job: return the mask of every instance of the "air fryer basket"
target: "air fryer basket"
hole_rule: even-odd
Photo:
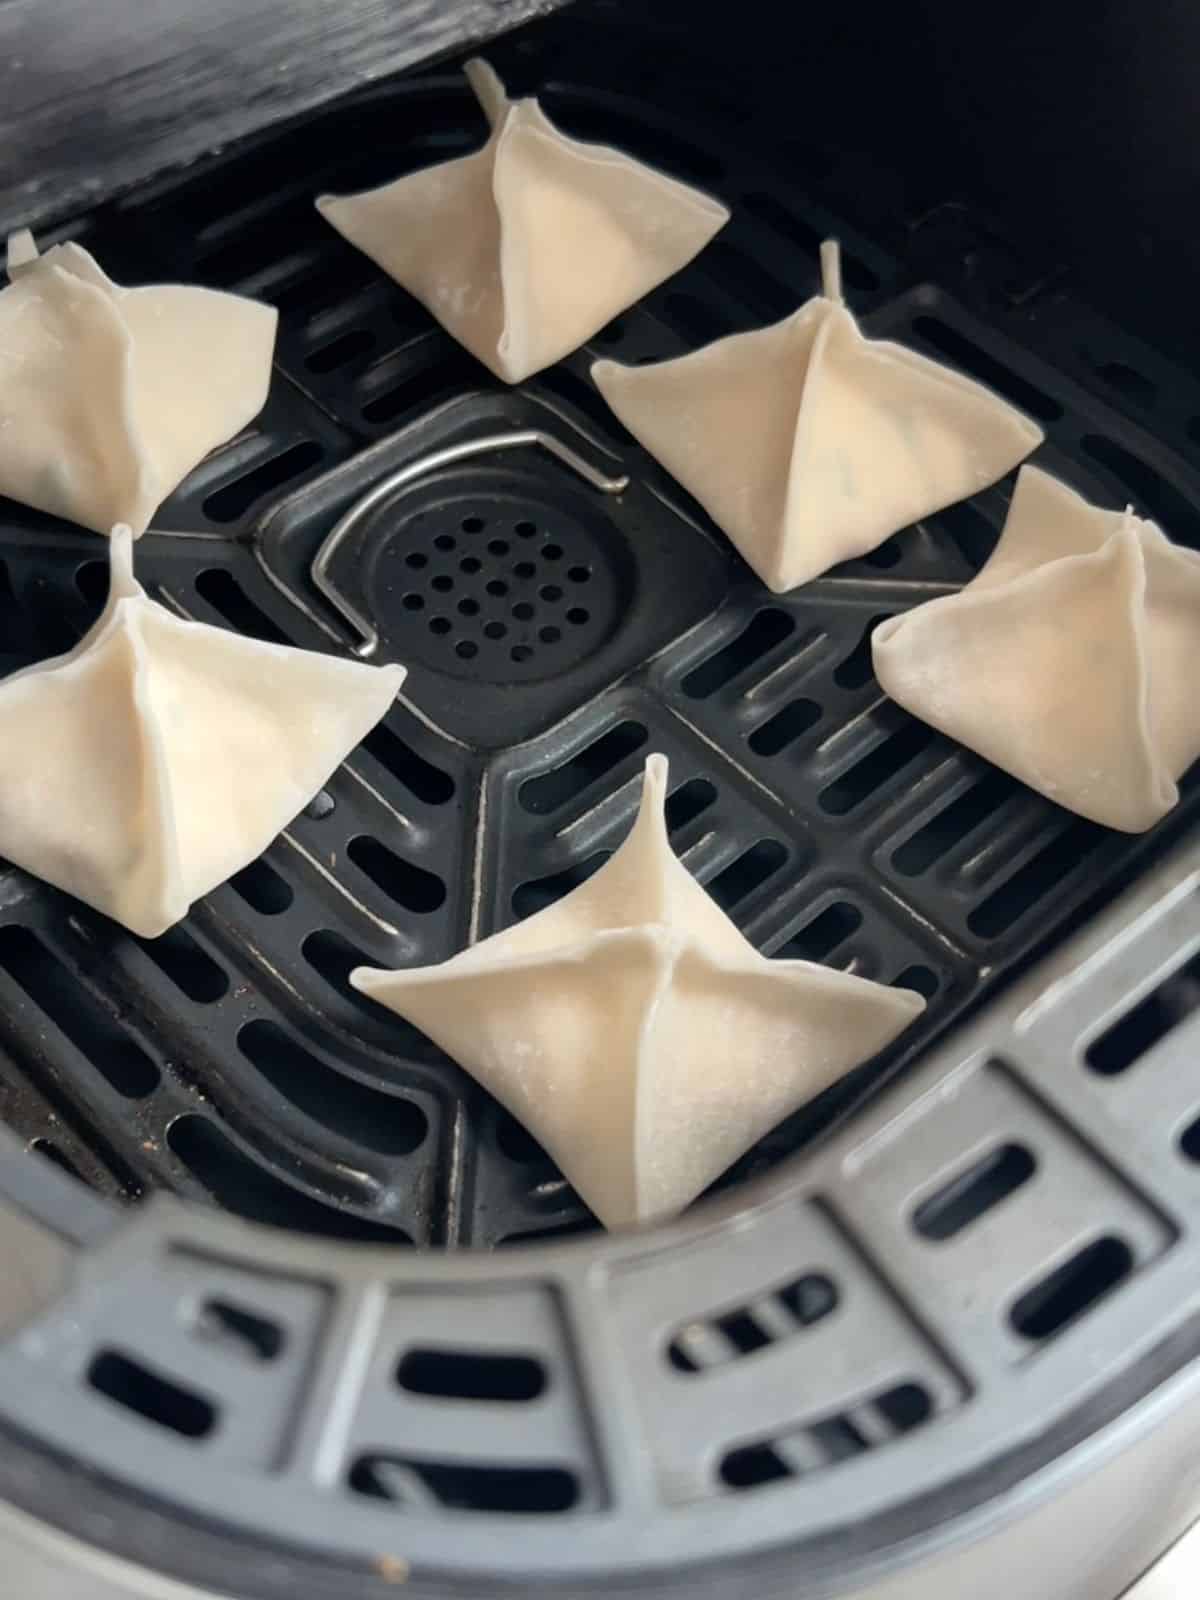
[[[840,237],[847,291],[866,326],[969,371],[1038,418],[1048,438],[1037,459],[1103,504],[1133,503],[1183,543],[1200,544],[1199,386],[1021,262],[970,210],[946,205],[898,218],[811,142],[783,140],[769,108],[654,30],[595,6],[536,25],[490,53],[515,93],[536,91],[568,132],[617,143],[728,200],[735,219],[699,259],[564,362],[512,392],[501,387],[312,211],[314,192],[356,188],[476,145],[483,124],[454,65],[384,84],[62,226],[123,282],[180,277],[260,296],[281,308],[277,374],[259,422],[192,473],[138,548],[138,575],[171,608],[257,636],[347,653],[368,635],[411,670],[401,703],[270,850],[159,941],[141,941],[24,874],[8,871],[0,898],[0,1112],[11,1133],[0,1148],[21,1331],[0,1348],[0,1497],[159,1568],[244,1595],[370,1593],[404,1577],[416,1592],[480,1592],[541,1580],[599,1592],[752,1593],[837,1592],[907,1541],[929,1540],[1089,1447],[1093,1465],[1141,1426],[1156,1389],[1187,1382],[1197,1339],[1193,1213],[1200,1200],[1200,1094],[1187,1069],[1200,934],[1189,833],[1200,804],[1192,778],[1174,815],[1147,836],[1120,836],[1065,814],[881,698],[868,643],[878,620],[965,582],[995,542],[1012,482],[938,515],[793,595],[772,597],[601,403],[586,373],[597,353],[649,361],[784,314],[816,288],[819,240]],[[903,1040],[764,1140],[696,1211],[667,1230],[607,1239],[528,1135],[422,1037],[348,988],[352,965],[434,962],[562,895],[600,865],[630,825],[646,753],[671,757],[669,829],[682,858],[759,947],[921,989],[929,1009]],[[0,595],[6,668],[67,648],[101,606],[107,567],[96,538],[0,504]],[[325,566],[317,554],[338,517],[391,480]],[[533,1245],[538,1249],[432,1254],[402,1247]]]

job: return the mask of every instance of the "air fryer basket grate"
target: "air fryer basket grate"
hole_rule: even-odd
[[[477,1592],[571,1575],[571,1593],[719,1593],[733,1556],[757,1560],[754,1593],[820,1591],[998,1495],[1120,1420],[1195,1354],[1199,1309],[1190,1236],[1200,1199],[1200,1106],[1193,1075],[1199,936],[1193,849],[1167,850],[1197,817],[1198,785],[1151,835],[1125,838],[1071,817],[902,713],[873,682],[868,636],[879,620],[969,579],[995,542],[1010,484],[940,514],[794,595],[773,597],[603,407],[586,374],[595,353],[644,361],[785,313],[816,287],[819,240],[841,237],[847,287],[870,332],[897,336],[986,380],[1044,423],[1043,462],[1104,503],[1132,501],[1184,543],[1200,546],[1200,387],[1094,315],[961,207],[909,204],[860,164],[787,140],[755,97],[654,30],[599,3],[512,36],[492,53],[515,93],[536,89],[569,132],[614,141],[727,199],[735,221],[700,258],[576,355],[514,391],[502,389],[312,211],[314,192],[357,187],[474,146],[482,120],[454,71],[384,84],[63,227],[125,282],[175,276],[261,295],[281,308],[277,371],[263,416],[193,473],[138,548],[139,575],[169,607],[256,636],[349,653],[369,637],[411,669],[402,701],[272,848],[159,941],[141,941],[18,871],[0,876],[0,1118],[43,1163],[3,1150],[0,1188],[39,1222],[0,1217],[20,1256],[17,1337],[0,1341],[0,1495],[158,1567],[250,1595],[375,1593],[411,1573],[413,1593]],[[650,1234],[592,1237],[562,1250],[414,1254],[394,1246],[564,1239],[593,1223],[533,1140],[419,1034],[348,988],[353,965],[432,962],[557,898],[596,869],[629,828],[646,753],[670,756],[669,832],[687,864],[758,946],[921,989],[929,1010],[903,1040],[764,1140],[730,1177],[754,1177],[826,1132],[804,1164]],[[106,570],[99,541],[6,503],[0,507],[0,613],[8,668],[69,647],[102,605]],[[924,1059],[875,1106],[864,1101],[919,1054]],[[219,1208],[292,1231],[232,1229]],[[383,1248],[333,1251],[299,1232]],[[1065,939],[1002,995],[1017,969]]]
[[[608,413],[586,375],[596,352],[647,361],[785,312],[816,287],[815,245],[829,232],[842,237],[847,285],[871,333],[897,336],[975,373],[1039,417],[1049,438],[1038,458],[1102,501],[1132,500],[1185,541],[1200,538],[1200,480],[1179,454],[1056,366],[1041,323],[966,305],[925,281],[927,243],[947,219],[916,225],[902,260],[817,205],[788,176],[792,157],[749,121],[626,93],[630,33],[575,23],[528,35],[500,55],[516,89],[544,84],[547,109],[573,133],[612,140],[722,194],[735,221],[699,259],[572,357],[513,392],[502,391],[422,310],[320,221],[310,201],[473,146],[482,130],[468,90],[452,73],[390,84],[70,226],[120,278],[177,276],[266,297],[281,308],[279,359],[269,405],[251,429],[192,473],[138,549],[142,579],[179,613],[306,646],[354,648],[365,618],[384,658],[410,665],[404,700],[277,843],[163,939],[146,944],[20,873],[9,873],[0,918],[5,1118],[35,1148],[114,1196],[162,1186],[248,1215],[343,1237],[484,1245],[584,1226],[587,1215],[539,1149],[427,1041],[348,990],[352,965],[431,962],[555,899],[595,869],[629,826],[643,757],[654,748],[671,756],[671,837],[690,867],[759,946],[921,989],[929,1010],[902,1042],[763,1142],[738,1169],[752,1174],[826,1126],[999,983],[1042,937],[1125,876],[1195,813],[1194,784],[1171,821],[1146,838],[1124,838],[1068,816],[884,701],[870,671],[869,632],[880,619],[963,582],[980,565],[1004,516],[1008,485],[937,515],[795,595],[773,598]],[[105,568],[95,540],[8,505],[0,525],[5,631],[12,666],[72,643],[101,604]],[[331,555],[321,584],[313,565],[336,520],[390,476],[399,480]],[[951,277],[965,223],[955,213],[938,251]]]

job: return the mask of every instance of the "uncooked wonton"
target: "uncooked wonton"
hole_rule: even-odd
[[[400,666],[376,667],[240,636],[224,629],[178,618],[147,596],[132,575],[130,529],[112,530],[110,593],[104,613],[70,653],[29,667],[0,682],[0,855],[120,921],[134,932],[153,938],[183,916],[191,903],[252,861],[314,796],[348,753],[387,712],[406,674]]]
[[[235,435],[260,411],[267,397],[277,320],[275,309],[243,297],[193,286],[169,284],[124,288],[110,281],[87,250],[74,243],[56,245],[40,257],[29,232],[14,234],[8,242],[9,286],[0,292],[0,494],[102,533],[121,523],[140,535],[163,500],[211,449]]]
[[[1200,703],[1190,679],[1200,655],[1200,554],[1171,544],[1156,526],[1131,514],[1097,508],[1047,473],[1023,467],[1000,540],[988,563],[963,590],[881,623],[873,635],[874,667],[882,688],[905,708],[1063,806],[1111,828],[1140,833],[1158,821],[1179,799],[1177,780],[1200,755]]]
[[[772,592],[788,591],[848,559],[862,556],[917,519],[980,490],[1008,472],[1043,439],[1039,427],[983,386],[897,343],[866,338],[842,301],[837,246],[829,241],[822,249],[825,290],[779,324],[723,338],[693,353],[656,364],[629,367],[603,359],[591,368],[597,387],[622,423],[702,505]]]
[[[326,220],[425,305],[450,333],[498,377],[514,384],[572,352],[623,310],[692,260],[729,218],[722,204],[612,148],[568,138],[553,125],[533,98],[510,102],[495,72],[483,60],[472,60],[464,70],[490,122],[492,133],[480,152],[412,173],[371,191],[349,196],[322,196],[315,203]]]
[[[465,1067],[538,1137],[597,1216],[610,1227],[672,1215],[682,1209],[753,1143],[792,1111],[893,1040],[924,1008],[922,996],[799,960],[772,960],[758,953],[673,854],[664,819],[668,762],[659,754],[647,760],[641,808],[631,834],[596,874],[557,903],[437,966],[391,972],[360,968],[350,975],[354,986],[412,1022]]]

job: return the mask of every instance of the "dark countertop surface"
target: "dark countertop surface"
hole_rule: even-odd
[[[297,114],[366,81],[496,34],[563,4],[565,0],[0,0],[0,228],[37,223],[89,206],[158,172],[181,164],[281,118]]]

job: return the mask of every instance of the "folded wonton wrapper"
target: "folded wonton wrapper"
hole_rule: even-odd
[[[641,808],[631,834],[608,863],[562,901],[438,966],[394,973],[359,967],[350,975],[353,985],[417,1025],[501,1100],[540,1139],[582,1197],[608,1227],[669,1216],[684,1207],[743,1152],[789,1113],[891,1041],[925,1007],[922,997],[802,961],[775,961],[759,955],[674,855],[664,822],[668,762],[659,754],[648,759]]]
[[[1046,473],[1028,465],[1022,469],[999,544],[983,569],[960,593],[930,602],[880,625],[873,634],[874,667],[880,684],[900,705],[1060,804],[1103,825],[1130,832],[1145,831],[1179,800],[1176,780],[1200,755],[1200,703],[1190,679],[1200,655],[1200,554],[1172,545],[1156,526],[1131,514],[1099,509]]]
[[[0,684],[0,854],[148,937],[155,937],[185,914],[191,902],[252,861],[313,797],[343,759],[387,711],[406,674],[401,666],[376,667],[242,637],[219,628],[180,619],[149,599],[132,575],[131,531],[112,529],[110,594],[103,615],[72,652],[16,673]]]
[[[569,139],[555,128],[533,98],[510,102],[493,69],[479,59],[464,68],[493,130],[480,152],[415,172],[374,190],[346,197],[322,196],[315,203],[326,220],[425,305],[447,330],[503,381],[517,383],[576,349],[612,318],[680,269],[702,249],[730,217],[722,204],[609,147]]]
[[[88,252],[74,243],[55,246],[39,258],[31,234],[13,234],[8,245],[9,286],[0,293],[0,494],[100,532],[125,523],[139,536],[162,501],[210,450],[239,432],[261,409],[267,397],[277,319],[274,308],[232,294],[172,284],[125,289],[109,280]]]
[[[602,359],[591,368],[598,389],[624,425],[706,509],[766,585],[777,594],[794,588],[846,560],[863,555],[918,518],[975,493],[1004,475],[1041,442],[1043,434],[1035,424],[983,386],[898,344],[867,339],[841,300],[837,245],[830,240],[822,248],[824,292],[777,325],[723,338],[687,356],[632,368]]]

